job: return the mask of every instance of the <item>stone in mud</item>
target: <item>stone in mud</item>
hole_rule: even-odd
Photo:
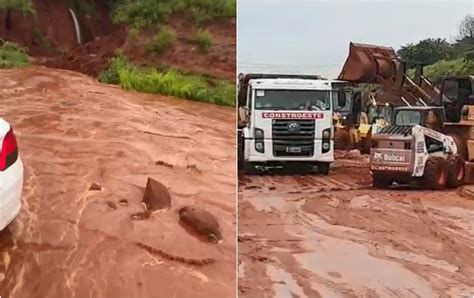
[[[474,200],[474,188],[471,186],[464,186],[459,189],[459,195],[465,198],[470,200]]]
[[[102,186],[99,184],[94,182],[94,183],[91,184],[89,190],[92,191],[100,191],[102,190]]]
[[[180,218],[181,223],[188,227],[198,234],[205,237],[211,241],[218,243],[223,239],[219,224],[216,218],[209,212],[205,210],[190,206],[186,206],[178,210]]]
[[[149,177],[148,179],[143,200],[144,205],[145,203],[146,210],[151,212],[171,207],[171,198],[169,194],[168,190],[164,185],[157,181]]]

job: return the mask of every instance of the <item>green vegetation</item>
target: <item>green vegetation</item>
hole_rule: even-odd
[[[53,47],[51,43],[39,29],[34,29],[32,33],[33,41],[40,46],[45,49],[52,49],[52,47]]]
[[[24,66],[29,65],[30,61],[28,56],[26,53],[26,49],[21,47],[14,43],[6,41],[0,39],[0,69],[7,68],[11,68]]]
[[[114,5],[113,18],[114,22],[127,24],[136,28],[140,28],[160,24],[167,20],[172,13],[177,12],[183,12],[197,22],[199,22],[221,18],[236,17],[236,0],[164,0],[160,1],[152,0],[120,0]]]
[[[470,75],[474,75],[474,61],[468,61],[464,59],[460,58],[455,60],[442,60],[430,65],[426,66],[424,69],[424,75],[428,77],[431,80],[435,81],[443,76],[452,75],[465,76]],[[411,74],[414,74],[414,71],[411,71]]]
[[[200,29],[196,32],[195,36],[195,40],[198,45],[201,52],[206,53],[207,53],[212,46],[213,44],[213,39],[212,35],[209,31]]]
[[[0,10],[16,10],[22,12],[26,14],[35,14],[35,10],[33,2],[30,0],[0,0]]]
[[[165,26],[161,26],[158,33],[156,34],[152,40],[147,46],[147,50],[151,52],[155,52],[162,53],[164,52],[171,47],[174,42],[176,38],[176,33],[172,28]]]
[[[138,29],[134,28],[129,28],[127,32],[127,36],[129,41],[135,42],[138,41],[139,37],[139,33],[140,33]]]
[[[153,68],[136,67],[122,57],[118,57],[111,60],[109,68],[100,75],[100,81],[107,83],[112,83],[121,85],[125,90],[134,90],[142,92],[164,94],[192,100],[230,106],[235,106],[235,99],[236,93],[235,88],[235,84],[222,80],[211,79],[197,75],[185,74],[172,69],[160,70]]]
[[[426,39],[414,44],[408,44],[400,48],[398,53],[407,63],[408,75],[413,77],[415,73],[414,67],[419,66],[424,66],[424,74],[432,80],[436,80],[440,77],[446,75],[474,75],[474,16],[468,14],[461,22],[459,26],[459,35],[456,41],[451,44],[444,39]]]

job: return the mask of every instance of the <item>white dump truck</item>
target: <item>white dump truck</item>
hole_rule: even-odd
[[[290,165],[317,167],[319,173],[326,175],[329,173],[330,165],[334,160],[333,127],[333,93],[337,92],[333,87],[333,82],[317,76],[253,74],[240,75],[239,85],[238,104],[239,110],[238,141],[239,169],[265,169]],[[344,105],[345,96],[338,96],[339,100],[338,105]]]

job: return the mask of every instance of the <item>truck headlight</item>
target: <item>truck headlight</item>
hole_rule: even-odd
[[[322,134],[322,137],[325,139],[329,139],[330,137],[330,131],[328,130],[324,130]]]
[[[255,128],[255,138],[258,139],[263,139],[264,137],[264,131],[261,129]]]
[[[325,150],[329,150],[330,148],[330,144],[328,143],[323,143],[322,148]]]
[[[264,153],[264,143],[261,141],[256,141],[255,144],[255,150],[260,153]]]

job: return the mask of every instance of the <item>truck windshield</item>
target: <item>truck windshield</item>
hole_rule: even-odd
[[[395,125],[400,126],[412,126],[417,125],[421,123],[421,113],[418,111],[410,111],[406,110],[408,111],[400,111],[396,114],[395,121]]]
[[[255,90],[255,109],[260,110],[326,110],[330,110],[330,91],[322,90],[261,90]]]

